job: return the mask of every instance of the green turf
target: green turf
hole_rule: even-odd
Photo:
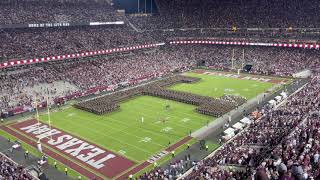
[[[106,115],[100,116],[80,110],[71,107],[61,111],[51,113],[51,117],[52,125],[70,133],[81,137],[89,141],[100,145],[119,154],[123,153],[128,158],[135,161],[141,162],[149,158],[167,147],[169,143],[173,144],[187,135],[190,131],[194,131],[205,125],[214,118],[200,114],[194,111],[195,106],[177,102],[149,96],[140,96],[124,102],[120,104],[120,110]],[[43,121],[47,122],[47,115],[40,115]],[[164,110],[167,103],[171,106],[171,110]],[[165,118],[169,118],[165,123],[161,120]],[[141,122],[141,117],[144,117],[144,123]]]
[[[189,84],[183,83],[172,86],[169,89],[188,92],[201,95],[219,98],[225,94],[239,95],[248,99],[250,99],[267,90],[273,86],[273,83],[254,81],[256,80],[245,80],[233,78],[200,74],[190,72],[185,74],[188,76],[202,78],[199,82]]]
[[[130,159],[139,163],[143,162],[152,156],[168,147],[169,143],[173,144],[188,135],[190,131],[194,131],[204,126],[215,118],[200,114],[195,111],[196,106],[191,105],[149,96],[139,96],[128,100],[120,104],[120,110],[101,116],[97,115],[71,107],[65,109],[60,111],[51,113],[51,121],[53,126],[61,129],[71,134],[77,135],[86,140],[104,147],[116,153],[121,154]],[[189,76],[202,78],[200,82],[189,84],[180,84],[170,87],[170,89],[180,90],[211,97],[219,97],[225,94],[237,94],[250,99],[272,87],[272,83],[265,83],[252,80],[245,80],[192,73],[186,73]],[[47,122],[47,114],[43,114],[39,117],[42,121]],[[158,162],[165,162],[171,158],[165,157]],[[166,104],[171,106],[170,110],[165,109]],[[215,149],[217,145],[212,145],[211,150]],[[144,122],[141,122],[142,117],[144,118]],[[166,122],[162,121],[167,118]]]

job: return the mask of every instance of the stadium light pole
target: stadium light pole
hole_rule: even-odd
[[[137,0],[138,4],[138,15],[140,12],[140,5],[139,1],[141,0]]]
[[[146,4],[147,0],[145,0],[145,14],[147,14],[147,5]]]
[[[152,3],[153,5],[152,1],[154,0],[150,0],[150,2],[151,6],[150,4],[151,16],[152,14]]]

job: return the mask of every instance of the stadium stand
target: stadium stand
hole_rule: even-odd
[[[230,0],[226,1],[205,1],[191,0],[187,1],[171,0],[156,0],[159,9],[160,15],[156,16],[139,17],[133,16],[130,18],[140,29],[163,29],[196,28],[230,28],[234,27],[241,28],[287,28],[291,27],[308,28],[315,28],[319,27],[319,22],[317,16],[317,12],[316,8],[319,7],[319,1],[315,0],[307,1],[263,1],[245,1]]]
[[[75,53],[79,53],[91,50],[101,50],[111,48],[115,48],[132,45],[138,45],[155,42],[152,36],[146,36],[143,34],[121,28],[106,28],[102,26],[98,26],[94,27],[90,26],[82,26],[80,27],[70,27],[48,28],[4,30],[0,31],[0,36],[2,40],[0,55],[0,58],[3,60],[36,58]]]
[[[312,79],[303,89],[289,97],[284,105],[274,109],[266,105],[258,112],[263,115],[259,119],[249,117],[254,122],[221,147],[207,158],[198,162],[193,162],[187,157],[183,160],[172,162],[168,168],[158,168],[142,175],[137,179],[174,179],[180,177],[192,166],[192,171],[184,175],[184,179],[246,179],[250,178],[261,179],[290,179],[299,180],[320,179],[319,113],[320,105],[320,54],[319,50],[281,48],[277,47],[193,45],[171,45],[167,43],[164,47],[148,51],[135,51],[127,53],[66,61],[35,64],[0,70],[0,107],[1,113],[10,111],[14,114],[33,110],[34,97],[37,96],[41,105],[45,106],[45,95],[50,94],[51,103],[61,104],[60,99],[67,100],[102,91],[111,91],[140,83],[144,81],[166,76],[192,69],[197,66],[197,60],[205,60],[204,68],[231,71],[231,59],[234,58],[235,67],[242,68],[243,62],[253,65],[251,73],[287,77],[305,69],[310,69],[313,73]],[[319,28],[319,16],[320,0],[268,1],[252,1],[248,2],[232,0],[223,1],[175,0],[156,0],[160,14],[147,16],[135,16],[118,13],[109,3],[80,0],[75,2],[67,1],[42,1],[2,0],[0,4],[0,62],[12,60],[44,57],[151,43],[166,42],[172,39],[185,39],[192,38],[209,39],[213,35],[225,40],[250,40],[258,42],[297,42],[314,44],[319,43],[318,32],[314,33],[316,38],[311,40],[299,38],[308,35],[312,28]],[[87,105],[81,104],[75,105],[80,108],[100,114],[118,109],[117,102],[121,100],[143,92],[134,88],[133,92],[120,92]],[[18,28],[4,29],[1,25],[44,23],[77,23],[101,21],[120,21],[124,21],[126,25],[116,26],[87,26],[40,28]],[[0,154],[0,179],[33,179],[21,167]],[[223,97],[222,101],[230,101],[216,114],[217,108],[209,104],[198,107],[198,111],[206,114],[221,115],[243,102],[243,100],[232,97]],[[175,98],[180,95],[188,95],[167,90],[150,88],[147,92],[157,96]],[[157,86],[166,86],[178,82],[169,78],[169,81],[163,81]],[[142,31],[138,31],[127,25],[128,21]],[[252,32],[263,28],[274,28],[261,32]],[[199,29],[177,30],[182,28],[199,28]],[[188,79],[184,82],[191,82],[195,80]],[[296,38],[292,40],[285,37]]]
[[[117,21],[125,19],[121,14],[117,13],[111,5],[106,2],[80,1],[43,1],[39,0],[25,1],[18,0],[14,1],[10,0],[5,0],[0,2],[0,24],[24,24],[41,23],[82,22],[98,22],[96,21],[104,22]]]
[[[38,64],[35,69],[31,66],[15,72],[6,71],[1,74],[1,100],[1,109],[12,109],[16,107],[21,107],[27,110],[33,100],[32,97],[36,91],[40,100],[44,100],[43,92],[37,90],[37,85],[48,84],[53,87],[51,93],[52,99],[63,97],[70,96],[78,92],[82,93],[86,91],[101,87],[109,86],[116,87],[120,85],[128,85],[142,80],[171,74],[171,73],[185,70],[197,65],[196,59],[205,59],[207,67],[220,70],[230,70],[231,66],[232,50],[235,49],[235,66],[240,67],[242,62],[242,52],[243,48],[238,47],[218,46],[185,45],[181,46],[172,46],[150,52],[137,52],[129,56],[112,57],[106,56],[98,57],[93,61],[84,60],[80,61],[61,62],[56,62],[48,64]],[[245,61],[253,66],[252,72],[258,74],[284,76],[290,76],[294,73],[307,68],[311,69],[316,68],[320,61],[319,52],[314,50],[301,50],[297,49],[253,47],[245,47]],[[56,92],[56,81],[64,82],[66,85],[61,91]]]
[[[30,180],[34,180],[35,178],[26,172],[23,167],[14,162],[3,154],[1,152],[0,155],[0,179],[13,179]]]

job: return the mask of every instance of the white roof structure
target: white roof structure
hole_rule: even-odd
[[[222,136],[222,137],[224,140],[228,140],[232,138],[234,135],[224,135],[226,136]]]
[[[287,96],[287,93],[283,92],[279,94],[284,98],[288,97]]]
[[[235,132],[234,133],[235,129],[230,127],[224,131],[225,136],[226,135],[230,135],[234,136]]]
[[[280,96],[276,96],[275,98],[277,102],[281,101],[282,97]]]
[[[276,101],[275,100],[271,100],[270,99],[269,104],[274,106],[275,104],[276,106]]]
[[[241,123],[246,124],[251,124],[252,122],[248,117],[244,117],[244,118],[240,120]]]
[[[245,125],[240,122],[236,122],[238,123],[235,123],[232,127],[236,129],[241,130],[243,129]]]

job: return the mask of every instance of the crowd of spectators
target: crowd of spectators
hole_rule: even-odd
[[[295,73],[305,69],[312,69],[317,68],[317,66],[320,62],[320,53],[318,50],[296,49],[269,47],[252,47],[246,46],[242,47],[236,46],[222,46],[189,44],[187,45],[173,45],[174,49],[189,55],[190,58],[199,61],[205,61],[205,66],[210,67],[214,69],[225,70],[232,70],[232,58],[233,60],[233,69],[242,69],[245,64],[253,65],[251,71],[252,73],[259,74],[282,76],[291,76]]]
[[[71,27],[49,28],[25,29],[14,29],[0,31],[0,38],[2,42],[0,45],[0,60],[23,59],[46,57],[60,55],[85,52],[89,51],[100,50],[146,44],[151,44],[156,42],[152,35],[147,35],[143,33],[139,33],[120,27],[106,28],[103,26],[83,26],[79,27]]]
[[[317,13],[317,9],[320,5],[318,0],[300,1],[287,1],[283,0],[279,1],[274,0],[270,1],[240,1],[236,0],[220,1],[215,1],[205,0],[201,1],[195,0],[182,1],[176,0],[157,0],[156,3],[159,14],[148,16],[127,15],[128,19],[139,28],[148,30],[152,29],[205,28],[229,28],[233,27],[266,28],[296,27],[301,28],[309,28],[318,27],[319,23]],[[30,0],[5,0],[0,2],[0,24],[46,23],[63,22],[78,22],[101,21],[108,21],[125,20],[126,18],[123,13],[118,13],[112,5],[103,1],[95,1],[91,0],[87,1],[82,0],[76,1],[52,1]]]
[[[11,160],[9,159],[5,156],[0,155],[0,179],[13,180],[31,180],[34,178],[28,174],[24,169],[23,167],[18,165]]]
[[[60,62],[40,64],[26,67],[21,70],[11,71],[3,71],[0,76],[1,85],[0,86],[0,109],[5,110],[19,105],[30,104],[36,96],[42,101],[48,94],[46,90],[40,91],[36,94],[32,92],[27,92],[23,89],[42,86],[44,84],[51,84],[54,82],[61,81],[65,83],[69,83],[77,87],[78,90],[82,92],[99,86],[124,85],[132,83],[140,79],[144,79],[152,77],[157,77],[170,74],[177,71],[187,69],[195,65],[195,64],[184,55],[180,55],[170,50],[165,52],[158,50],[157,51],[147,52],[137,52],[133,55],[129,54],[121,56],[105,56],[90,60],[78,60],[67,62]],[[64,89],[65,95],[68,95],[76,91],[71,89]],[[51,87],[50,90],[56,89],[58,87]],[[55,96],[55,91],[49,93]],[[60,97],[57,93],[56,96]]]
[[[184,159],[178,160],[170,163],[168,167],[165,169],[164,170],[159,167],[155,167],[153,173],[144,173],[144,174],[140,176],[140,179],[150,180],[157,179],[174,179],[174,178],[182,175],[185,171],[187,169],[191,167],[197,163],[193,161],[190,158],[190,156],[186,156]]]
[[[177,0],[171,1],[156,1],[161,14],[152,16],[131,16],[125,17],[122,13],[117,13],[111,5],[105,2],[87,1],[65,1],[61,2],[57,1],[21,0],[0,1],[0,24],[52,22],[104,21],[111,20],[120,19],[125,21],[125,25],[96,27],[88,26],[43,28],[27,28],[19,29],[1,30],[0,35],[2,42],[0,45],[0,60],[23,59],[45,57],[55,55],[61,55],[93,50],[98,50],[122,46],[144,44],[144,43],[163,42],[169,37],[181,37],[218,36],[222,34],[211,29],[180,31],[179,28],[185,27],[204,27],[202,28],[214,27],[229,28],[233,26],[242,27],[310,27],[317,27],[319,23],[316,9],[319,5],[318,1],[314,0],[301,3],[297,1],[289,1],[273,2],[265,1],[260,3],[250,2],[237,2],[232,0],[227,2],[211,1],[201,1],[194,0],[182,2]],[[137,32],[136,29],[129,26],[129,21],[140,29],[149,30],[144,32]],[[175,31],[158,31],[154,29],[177,28]],[[230,36],[231,33],[224,32],[221,36]],[[287,33],[277,31],[276,34]],[[273,34],[273,32],[266,32],[266,34]],[[251,32],[246,32],[246,34],[251,34]]]
[[[288,1],[282,0],[278,1],[274,0],[268,1],[241,1],[235,0],[221,1],[203,0],[205,1],[193,0],[184,1],[176,0],[157,0],[156,2],[160,13],[159,15],[147,16],[142,16],[138,17],[134,16],[129,17],[130,20],[140,28],[148,30],[153,29],[206,28],[232,28],[233,26],[239,28],[287,28],[291,27],[298,28],[319,28],[319,19],[317,16],[319,5],[320,7],[319,1],[315,0],[305,1]]]
[[[220,70],[231,70],[232,64],[231,58],[234,57],[234,69],[241,68],[242,64],[253,64],[252,73],[282,76],[290,76],[294,73],[304,69],[315,69],[320,62],[319,52],[315,50],[303,50],[283,48],[253,47],[224,46],[200,45],[168,45],[168,46],[144,52],[137,51],[132,53],[120,55],[96,57],[91,60],[75,60],[67,62],[62,61],[35,65],[31,67],[25,67],[20,70],[12,71],[3,71],[0,76],[1,84],[0,109],[7,109],[19,105],[30,104],[35,94],[26,93],[23,89],[41,85],[45,83],[50,84],[57,81],[61,81],[75,86],[78,88],[68,88],[63,90],[64,94],[55,94],[57,87],[54,86],[50,88],[52,95],[61,96],[71,94],[77,90],[82,91],[101,86],[107,86],[132,83],[135,80],[161,76],[188,69],[196,66],[199,60],[204,60],[207,67]],[[39,92],[38,96],[41,100],[45,100],[45,90],[43,93]],[[243,48],[245,53],[245,60],[243,63],[242,56]],[[234,56],[233,54],[233,48],[235,51]]]
[[[91,0],[87,1],[53,1],[31,0],[5,0],[0,2],[0,24],[8,24],[6,25],[15,24],[21,24],[44,23],[52,23],[71,22],[75,23],[80,22],[95,22],[99,21],[106,22],[124,20],[124,15],[116,12],[112,6],[106,2],[101,1],[99,2]]]
[[[278,146],[271,152],[272,156],[279,161],[278,164],[281,165],[281,168],[273,170],[274,171],[272,175],[276,178],[282,179],[291,175],[296,176],[301,179],[312,179],[320,178],[319,149],[319,124],[319,115],[315,115],[317,116],[312,116],[299,126]]]

